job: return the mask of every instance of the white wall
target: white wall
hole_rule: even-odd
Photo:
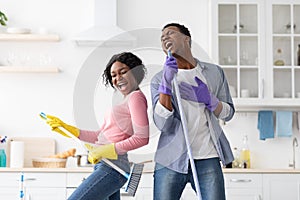
[[[22,1],[12,0],[8,1],[0,0],[1,10],[9,16],[9,26],[26,27],[32,29],[34,33],[41,27],[45,27],[51,32],[58,33],[61,37],[61,43],[46,43],[0,42],[0,63],[6,64],[9,53],[13,53],[20,59],[25,55],[30,58],[26,65],[39,63],[40,55],[46,55],[51,58],[51,65],[59,66],[62,72],[58,74],[0,74],[0,135],[6,135],[10,137],[19,136],[38,137],[54,137],[57,142],[57,151],[61,151],[77,144],[52,132],[38,116],[41,111],[58,116],[66,122],[74,125],[73,108],[73,94],[77,76],[94,49],[93,47],[78,47],[71,41],[72,37],[93,24],[93,0],[64,1],[54,0],[26,0]],[[205,51],[209,52],[209,17],[208,1],[188,0],[190,1],[170,0],[163,1],[155,0],[151,1],[143,0],[118,0],[118,25],[128,31],[147,28],[154,28],[160,30],[164,24],[174,21],[182,23],[189,27],[193,38],[193,42],[201,46]],[[260,168],[286,168],[292,153],[292,138],[279,138],[260,142],[257,127],[257,113],[237,113],[232,121],[226,124],[224,129],[233,147],[239,147],[242,142],[242,138],[246,133],[249,138],[249,143],[252,153],[252,166]],[[164,56],[160,49],[145,49],[131,49],[142,57],[146,65],[150,66],[148,76],[142,88],[149,97],[149,82],[153,73],[158,69],[152,66],[160,65],[163,61]],[[103,113],[111,103],[112,91],[98,84],[95,91],[95,110],[97,120],[100,124],[103,118]],[[153,153],[158,135],[150,118],[152,134],[150,145],[141,150],[149,153]],[[99,56],[99,63],[106,63],[110,55]],[[299,148],[297,148],[297,166],[300,167]],[[153,41],[159,42],[159,37]],[[149,106],[151,109],[151,103],[149,99]],[[294,131],[299,139],[299,134]],[[87,129],[89,127],[79,127]]]

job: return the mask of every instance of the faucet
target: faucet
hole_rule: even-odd
[[[293,146],[293,163],[288,165],[290,166],[288,167],[293,167],[294,170],[295,168],[295,147],[299,146],[298,145],[298,142],[296,137],[294,137],[293,140],[292,144]]]

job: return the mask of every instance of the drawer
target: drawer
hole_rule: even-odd
[[[67,173],[67,187],[70,188],[74,188],[79,186],[91,173]]]
[[[154,181],[153,177],[153,173],[143,173],[141,177],[141,179],[138,187],[145,188],[153,188],[153,181]]]
[[[28,186],[29,187],[65,187],[66,185],[66,175],[63,173],[24,173],[24,185]],[[0,173],[0,186],[4,186],[8,187],[12,186],[13,187],[18,187],[20,181],[21,173]]]
[[[20,173],[11,173],[1,172],[0,175],[0,187],[19,187]]]
[[[224,174],[225,183],[225,187],[228,188],[241,188],[258,187],[262,187],[262,174]]]
[[[26,187],[66,187],[66,174],[64,173],[51,173],[47,172],[49,173],[24,173],[24,179]]]

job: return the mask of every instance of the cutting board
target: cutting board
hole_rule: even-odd
[[[10,145],[11,141],[23,141],[24,143],[24,167],[33,167],[32,164],[32,158],[49,156],[55,154],[55,140],[51,138],[33,137],[15,137],[9,139],[7,145],[7,165],[9,168],[10,162]]]

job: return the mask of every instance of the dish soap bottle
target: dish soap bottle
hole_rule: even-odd
[[[240,155],[240,161],[241,161],[243,165],[242,168],[249,168],[251,167],[250,162],[250,151],[248,143],[248,138],[246,134],[243,139],[243,144]]]

